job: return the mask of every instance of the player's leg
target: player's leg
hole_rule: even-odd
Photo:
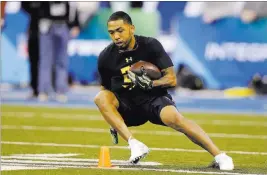
[[[124,140],[128,142],[131,150],[131,156],[129,160],[132,163],[138,163],[140,159],[144,157],[148,154],[149,150],[147,146],[134,138],[132,133],[129,130],[123,118],[119,112],[118,110],[119,106],[119,102],[115,95],[110,91],[106,90],[101,90],[96,96],[94,100],[104,118],[109,124],[109,125],[117,131]],[[133,123],[132,124],[133,120],[127,120],[126,122],[130,125],[139,125],[143,123],[145,122],[143,120],[136,122],[138,123]]]
[[[220,151],[207,135],[197,124],[192,121],[187,119],[180,114],[176,108],[175,104],[172,100],[171,96],[167,94],[167,95],[159,97],[153,100],[148,107],[152,110],[152,114],[149,119],[152,123],[161,125],[168,126],[178,131],[183,133],[192,141],[208,151],[209,152],[215,157],[215,161],[221,170],[229,170],[233,169],[233,163],[231,158],[223,153],[220,153]]]
[[[111,91],[105,90],[101,90],[96,96],[94,100],[95,103],[98,107],[101,113],[104,118],[109,124],[110,126],[116,130],[125,141],[127,141],[130,139],[128,138],[133,138],[133,136],[124,122],[124,121],[117,109],[119,107],[119,103],[116,97]]]
[[[232,160],[232,158],[220,152],[219,148],[215,145],[209,137],[204,131],[201,127],[194,122],[184,117],[177,111],[176,107],[169,105],[170,106],[165,106],[160,112],[160,117],[163,123],[168,126],[174,129],[183,133],[191,140],[206,150],[215,157],[215,161],[219,164],[219,168],[222,170],[232,170],[234,167]]]
[[[39,91],[38,99],[41,101],[46,101],[48,98],[49,93],[53,92],[51,76],[54,54],[54,42],[53,38],[54,36],[52,28],[51,28],[47,31],[43,31],[43,29],[40,29],[39,40],[39,48],[40,54],[38,68],[39,66],[38,75],[38,93]]]
[[[30,74],[31,79],[30,83],[33,93],[33,97],[37,97],[38,95],[38,73],[39,51],[39,35],[38,31],[32,30],[31,30],[29,35],[28,44],[29,61],[30,65]]]
[[[219,155],[220,151],[208,136],[199,125],[198,125],[194,122],[184,117],[179,113],[175,107],[170,105],[163,108],[160,113],[160,117],[163,123],[172,128],[185,134],[192,141],[200,146],[205,149],[214,156]]]
[[[55,44],[56,42],[55,49],[55,55],[56,55],[54,59],[55,69],[55,81],[56,99],[60,102],[67,102],[68,99],[66,94],[68,90],[68,67],[69,65],[68,50],[69,32],[68,26],[64,24],[61,24],[55,27],[55,29],[56,36],[55,37]]]

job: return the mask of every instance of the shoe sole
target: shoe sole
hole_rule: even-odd
[[[208,166],[208,168],[212,168],[217,169],[224,171],[230,171],[234,169],[235,168],[223,169],[225,168],[220,168],[219,164],[216,162],[212,162],[211,165]]]
[[[149,152],[147,152],[143,154],[142,155],[135,158],[135,159],[129,162],[132,164],[137,164],[139,161],[147,156]]]
[[[213,161],[209,166],[208,164],[208,168],[220,169],[219,168],[219,164],[217,162]]]

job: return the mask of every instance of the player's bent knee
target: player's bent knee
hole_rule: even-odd
[[[111,91],[106,90],[102,90],[95,96],[94,101],[95,103],[99,108],[104,107],[108,105],[114,105],[116,108],[118,105],[118,101],[116,97]]]
[[[175,128],[182,125],[183,124],[183,120],[184,118],[177,110],[174,106],[167,106],[165,107],[161,110],[160,115],[161,119],[164,124],[173,128]]]
[[[110,96],[108,92],[109,91],[103,90],[101,91],[95,96],[94,101],[97,106],[100,106],[107,103],[110,103],[109,96]]]

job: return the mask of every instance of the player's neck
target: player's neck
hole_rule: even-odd
[[[138,47],[135,36],[133,36],[133,37],[128,45],[129,46],[123,49],[119,49],[119,52],[125,52],[134,50]]]
[[[136,42],[136,40],[134,36],[133,35],[131,42],[130,42],[128,47],[127,50],[133,50],[135,46]]]

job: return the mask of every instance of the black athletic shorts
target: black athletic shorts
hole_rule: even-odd
[[[116,96],[119,102],[119,106],[118,111],[121,115],[124,120],[125,123],[128,127],[133,126],[139,126],[149,121],[154,124],[162,125],[165,126],[165,124],[161,121],[160,117],[160,113],[163,108],[167,106],[171,105],[176,107],[174,102],[172,99],[171,95],[167,94],[163,96],[156,97],[145,103],[140,105],[135,105],[131,103],[129,99]]]

